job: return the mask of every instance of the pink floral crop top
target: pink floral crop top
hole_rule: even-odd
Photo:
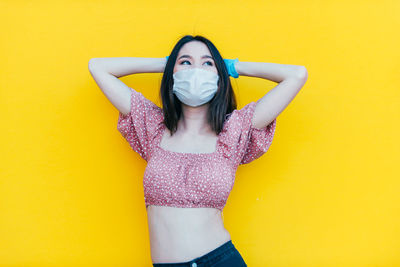
[[[251,102],[240,109],[236,109],[228,115],[223,125],[223,129],[218,136],[216,150],[211,153],[192,153],[176,152],[163,149],[159,145],[164,132],[167,129],[163,122],[163,110],[148,99],[141,93],[131,88],[131,108],[128,114],[119,113],[117,128],[133,150],[139,154],[147,163],[143,178],[144,196],[146,208],[151,205],[178,207],[212,207],[222,211],[234,184],[237,167],[241,164],[246,164],[260,157],[269,149],[275,132],[276,118],[267,126],[261,129],[253,127],[251,122],[257,102]]]

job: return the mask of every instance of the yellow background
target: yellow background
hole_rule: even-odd
[[[96,57],[166,57],[183,34],[201,34],[213,41],[224,58],[307,66],[309,80],[288,107],[278,116],[275,137],[269,150],[263,157],[238,169],[235,185],[224,210],[224,222],[233,242],[249,266],[289,267],[316,266],[400,266],[400,170],[399,121],[400,109],[400,1],[367,1],[131,1],[4,1],[0,3],[1,40],[0,45],[0,111],[1,115],[0,204],[0,266],[151,266],[150,249],[142,184],[145,161],[131,149],[116,128],[118,112],[96,85],[88,70],[88,59]],[[232,80],[239,108],[260,98],[277,84],[268,80],[243,76]],[[160,106],[158,95],[161,73],[131,75],[120,78],[123,82],[139,91]]]

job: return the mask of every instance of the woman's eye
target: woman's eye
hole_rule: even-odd
[[[182,65],[184,65],[185,62],[188,62],[190,65],[190,62],[186,60],[182,61],[179,63]],[[211,61],[207,61],[204,63],[209,63],[210,66],[213,66],[213,63]]]

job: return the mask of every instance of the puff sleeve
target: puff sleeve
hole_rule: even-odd
[[[132,149],[140,155],[143,159],[147,161],[150,159],[155,137],[160,125],[163,121],[163,110],[147,98],[145,98],[143,94],[131,88],[130,87],[131,92],[130,99],[130,112],[126,115],[120,112],[118,118],[117,129],[129,144]]]
[[[233,111],[230,116],[224,127],[223,140],[228,151],[226,154],[231,158],[236,166],[249,163],[266,153],[272,142],[275,131],[276,123],[276,117],[271,123],[265,127],[260,129],[253,127],[252,120],[257,102],[251,102],[242,108]]]

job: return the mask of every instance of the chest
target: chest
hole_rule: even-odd
[[[158,146],[153,153],[152,158],[148,161],[145,172],[145,179],[149,180],[151,179],[157,182],[173,183],[183,185],[196,184],[200,186],[211,183],[212,185],[221,184],[228,184],[232,182],[235,175],[235,171],[230,162],[224,157],[218,153],[218,149],[212,153],[188,153],[168,151]]]
[[[149,160],[144,173],[143,182],[145,190],[145,195],[148,200],[155,196],[160,199],[168,199],[172,201],[183,201],[182,204],[186,201],[193,203],[197,203],[207,201],[221,205],[226,199],[232,189],[235,178],[235,172],[224,157],[214,154],[206,157],[205,154],[187,154],[170,152],[159,149],[153,153],[153,157]]]
[[[180,135],[174,134],[176,135],[171,136],[169,130],[165,128],[164,132],[161,134],[160,139],[158,143],[158,146],[167,151],[171,151],[181,153],[212,153],[217,150],[218,140],[218,136],[200,136]]]

